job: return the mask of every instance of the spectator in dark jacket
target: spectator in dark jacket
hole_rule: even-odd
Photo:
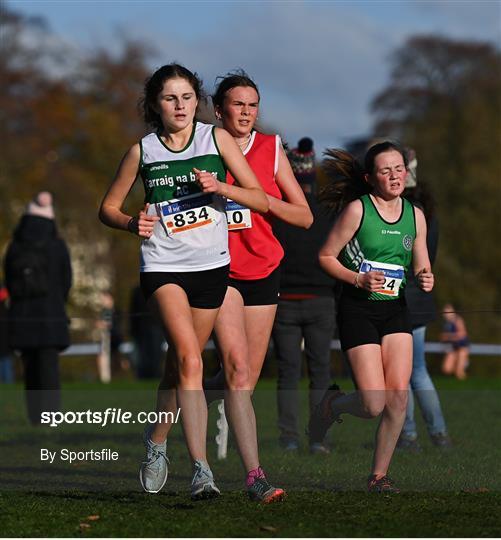
[[[417,401],[433,444],[444,449],[452,446],[447,430],[438,395],[427,369],[425,354],[425,334],[427,325],[437,318],[435,301],[432,293],[422,291],[417,285],[411,269],[405,291],[405,296],[413,330],[413,365],[410,383],[409,397],[405,422],[396,448],[419,451],[420,448],[414,415],[414,395]],[[414,150],[408,150],[409,172],[406,181],[406,190],[403,195],[414,204],[423,210],[427,223],[427,246],[431,264],[433,265],[436,257],[439,233],[437,220],[435,216],[432,197],[423,182],[417,183],[417,160]]]
[[[309,405],[312,412],[330,383],[330,346],[335,327],[334,280],[319,267],[318,253],[332,227],[332,218],[317,204],[314,192],[316,178],[315,157],[312,140],[306,137],[299,141],[298,147],[289,152],[288,156],[295,175],[304,192],[314,218],[312,226],[306,230],[277,220],[274,226],[274,233],[283,246],[285,254],[281,266],[281,277],[280,298],[272,335],[278,363],[278,423],[281,446],[288,451],[298,450],[300,437],[298,425],[300,403],[298,384],[301,376],[303,339],[310,381]],[[320,441],[309,440],[310,452],[315,453],[328,453],[329,449]]]
[[[24,365],[24,376],[29,420],[34,424],[40,423],[40,412],[58,410],[60,406],[59,352],[69,346],[69,327],[65,306],[71,285],[72,277],[70,257],[65,242],[58,236],[52,203],[52,195],[48,192],[40,192],[29,205],[14,233],[13,240],[7,250],[5,261],[5,271],[6,283],[11,299],[9,311],[9,329],[10,347],[20,351]]]

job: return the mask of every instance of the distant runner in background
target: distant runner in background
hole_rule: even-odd
[[[441,336],[442,341],[451,345],[453,349],[445,354],[442,365],[442,372],[447,375],[454,375],[458,380],[463,380],[467,377],[466,372],[469,362],[469,346],[470,344],[464,319],[457,313],[453,305],[449,303],[443,306],[443,312],[444,324]]]

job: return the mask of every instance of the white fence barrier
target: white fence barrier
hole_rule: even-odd
[[[101,351],[101,343],[81,343],[72,345],[61,354],[64,356],[75,356],[98,355]],[[470,344],[470,355],[491,356],[501,356],[501,344],[473,344]],[[425,351],[431,353],[442,353],[450,350],[451,346],[447,344],[439,342],[427,342],[425,345]],[[132,342],[125,342],[121,344],[119,349],[121,353],[128,354],[132,352],[133,348]],[[340,350],[340,344],[339,340],[332,340],[331,345],[331,350]],[[206,350],[212,350],[216,347],[211,339],[206,346]],[[163,344],[166,351],[168,345]],[[273,348],[272,342],[269,348]]]

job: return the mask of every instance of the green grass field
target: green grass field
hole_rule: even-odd
[[[284,454],[277,444],[275,392],[273,381],[262,381],[255,395],[262,463],[273,483],[284,487],[288,493],[286,502],[262,507],[248,501],[243,491],[243,475],[239,459],[231,442],[227,460],[217,461],[214,439],[217,412],[214,406],[210,410],[209,459],[223,495],[218,500],[193,503],[189,498],[190,466],[179,425],[173,430],[168,449],[171,462],[169,480],[160,494],[150,495],[142,492],[138,480],[138,466],[143,457],[140,424],[99,427],[86,424],[33,428],[26,422],[22,388],[18,385],[1,387],[0,400],[1,433],[0,496],[1,535],[20,537],[100,536],[117,537],[335,537],[339,536],[410,537],[493,537],[501,535],[501,452],[500,448],[501,386],[500,380],[473,378],[461,383],[448,379],[437,379],[444,410],[455,448],[445,453],[432,446],[419,420],[422,453],[396,453],[390,473],[402,489],[403,494],[390,496],[369,495],[364,490],[372,454],[371,448],[376,422],[346,417],[343,424],[334,426],[331,431],[333,450],[331,456],[311,456],[305,449],[297,455]],[[155,384],[151,383],[118,382],[108,385],[73,383],[65,385],[63,399],[64,410],[103,410],[107,407],[118,407],[132,412],[153,410]],[[109,448],[120,453],[116,462],[40,462],[40,448],[80,450]],[[306,392],[302,392],[304,417],[306,423]],[[340,381],[344,389],[352,386],[346,381]]]

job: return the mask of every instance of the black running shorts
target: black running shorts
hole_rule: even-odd
[[[342,295],[339,303],[337,320],[341,347],[343,351],[365,344],[381,344],[383,336],[395,333],[406,333],[413,334],[406,305],[404,299],[380,301],[354,298],[347,295]]]
[[[209,309],[219,308],[222,305],[228,284],[229,274],[229,265],[217,268],[203,271],[185,272],[144,272],[140,273],[140,284],[144,296],[148,300],[155,291],[162,286],[168,284],[176,284],[184,290],[188,298],[189,304],[192,308]]]
[[[253,280],[239,280],[230,278],[228,286],[237,289],[240,293],[244,301],[244,306],[269,305],[278,305],[280,285],[280,267],[277,267],[271,274],[264,278]]]

